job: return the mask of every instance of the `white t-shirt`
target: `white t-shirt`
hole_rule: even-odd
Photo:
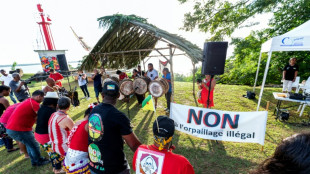
[[[87,83],[86,79],[83,79],[82,76],[78,76],[78,82],[79,86],[82,86],[87,84]],[[83,75],[84,75],[84,74],[83,73]],[[87,78],[87,77],[86,76],[86,78]]]
[[[158,78],[158,72],[154,69],[151,71],[147,71],[147,76],[152,80],[154,80],[157,76]]]
[[[0,81],[4,81],[4,85],[7,86],[9,86],[10,82],[14,79],[13,78],[11,74],[9,74],[6,76],[2,75],[0,78]]]

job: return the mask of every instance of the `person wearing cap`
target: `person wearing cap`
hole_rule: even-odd
[[[61,79],[62,81],[64,77],[59,73],[57,71],[56,73],[54,69],[50,69],[49,73],[50,72],[49,78],[51,78],[55,80],[57,86],[62,87]]]
[[[187,159],[183,156],[174,153],[171,151],[175,148],[172,145],[172,141],[174,133],[175,127],[173,120],[166,116],[160,116],[154,121],[153,125],[154,143],[153,145],[141,145],[137,150],[134,155],[133,159],[133,163],[132,163],[134,171],[139,171],[139,173],[151,173],[172,174],[193,174],[195,173],[192,166]]]
[[[126,115],[118,110],[115,105],[120,94],[119,91],[119,86],[113,81],[108,81],[104,83],[103,90],[104,97],[103,102],[94,108],[90,114],[88,124],[89,133],[88,140],[88,144],[89,166],[92,173],[113,174],[130,174],[130,169],[124,153],[123,148],[124,140],[133,152],[135,151],[141,143],[133,132],[133,131],[130,125],[130,121]]]
[[[40,107],[40,103],[43,101],[44,97],[44,92],[41,90],[37,90],[32,93],[32,97],[26,100],[19,105],[13,112],[7,124],[7,134],[12,138],[26,145],[27,150],[31,160],[32,166],[41,166],[46,164],[50,161],[46,159],[42,157],[41,156],[40,151],[40,147],[38,143],[35,139],[33,132],[32,133],[33,128],[32,128],[36,121],[37,117],[37,113]]]
[[[25,87],[25,82],[20,80],[21,79],[19,73],[13,73],[12,75],[13,79],[9,84],[9,85],[11,88],[11,89],[14,93],[19,102],[21,102],[30,97],[28,90],[29,89]]]
[[[52,150],[48,132],[48,121],[53,113],[56,112],[57,103],[59,98],[57,92],[47,92],[44,98],[43,103],[38,111],[38,113],[35,131],[35,138],[39,143],[44,150],[49,156],[50,160],[52,164],[53,170],[57,170],[55,171],[61,170],[62,165],[61,164],[60,155],[59,155]]]
[[[47,92],[56,92],[58,91],[60,87],[56,85],[55,80],[51,78],[47,78],[46,80],[47,86],[44,87],[43,90],[44,93],[47,94]]]
[[[296,63],[297,59],[295,58],[290,58],[289,63],[283,69],[282,77],[283,83],[283,87],[282,91],[285,93],[286,92],[291,92],[292,88],[292,85],[295,81],[299,70],[299,66]]]
[[[13,78],[11,74],[7,74],[5,70],[3,69],[0,70],[0,71],[2,75],[0,78],[0,81],[2,81],[2,85],[9,86],[10,82],[14,79]],[[9,95],[14,104],[18,103],[17,102],[15,98],[12,90],[11,89],[10,95]]]

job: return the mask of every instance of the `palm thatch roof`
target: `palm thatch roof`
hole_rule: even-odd
[[[146,19],[133,15],[125,15],[117,14],[110,16],[105,16],[98,19],[100,27],[107,28],[107,30],[94,47],[88,56],[83,61],[81,67],[83,69],[90,70],[96,67],[103,65],[110,68],[119,68],[123,67],[130,68],[134,67],[139,64],[139,62],[148,56],[153,50],[158,41],[163,41],[168,43],[179,49],[187,54],[193,62],[197,63],[202,60],[202,49],[183,38],[175,34],[170,33],[158,28],[153,25],[148,23]],[[143,50],[141,51],[134,51],[132,50]]]

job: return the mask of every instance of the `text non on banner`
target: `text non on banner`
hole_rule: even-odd
[[[218,110],[195,107],[171,103],[170,117],[175,121],[175,126],[176,130],[201,138],[206,139],[228,141],[239,142],[243,142],[258,143],[264,145],[265,134],[267,118],[267,111],[251,112],[240,112],[222,111]]]

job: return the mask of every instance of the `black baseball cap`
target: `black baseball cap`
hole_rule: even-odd
[[[107,81],[109,82],[105,82],[103,88],[103,92],[104,96],[117,97],[118,97],[119,93],[119,87],[117,83],[113,81]]]
[[[175,128],[174,121],[167,116],[160,116],[154,121],[153,126],[153,134],[157,136],[164,137],[170,137],[174,135]]]

